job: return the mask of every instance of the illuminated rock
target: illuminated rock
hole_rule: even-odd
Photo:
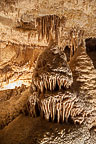
[[[37,114],[36,105],[38,105],[38,110],[42,117],[43,117],[47,120],[56,121],[59,123],[59,122],[63,122],[68,121],[69,117],[75,122],[73,123],[80,123],[80,124],[84,121],[83,112],[82,113],[83,109],[78,103],[78,100],[77,95],[73,92],[70,91],[70,88],[73,82],[73,78],[72,73],[68,64],[67,63],[66,55],[61,51],[57,45],[53,44],[40,55],[38,59],[37,64],[33,72],[32,79],[31,89],[33,94],[28,98],[33,100],[32,101],[32,103],[29,99],[30,108],[29,106],[29,114],[30,112],[32,117],[33,116]],[[81,116],[81,117],[79,116],[80,114]],[[35,94],[35,98],[34,96]]]

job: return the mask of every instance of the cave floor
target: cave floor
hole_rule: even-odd
[[[38,143],[47,144],[68,144],[95,144],[96,140],[96,136],[95,138],[96,133],[92,130],[89,132],[88,127],[87,127],[84,125],[80,126],[76,125],[75,126],[71,124],[60,124],[56,123],[48,122],[43,119],[39,118],[41,117],[33,118],[27,116],[21,115],[14,120],[7,126],[2,130],[0,132],[0,144],[40,144]]]

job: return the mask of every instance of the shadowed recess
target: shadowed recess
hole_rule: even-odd
[[[86,49],[87,53],[92,60],[93,62],[94,68],[96,68],[96,38],[90,38],[85,40],[86,44]]]

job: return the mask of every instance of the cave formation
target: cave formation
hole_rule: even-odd
[[[14,120],[18,122],[18,118],[24,116],[25,119],[34,121],[40,118],[40,119],[49,121],[54,125],[57,123],[68,125],[72,125],[73,127],[78,126],[82,132],[87,129],[91,136],[86,140],[89,144],[93,140],[95,141],[92,134],[96,133],[96,64],[96,20],[95,15],[96,11],[95,8],[96,2],[87,0],[79,2],[80,1],[55,1],[57,2],[49,1],[29,1],[19,0],[17,1],[4,1],[0,2],[0,71],[0,138],[0,144],[8,142],[4,138],[7,133],[6,128],[11,129],[11,124],[14,124]],[[15,134],[13,134],[13,141],[8,139],[9,143],[14,143],[15,139],[14,138]],[[17,144],[22,142],[18,137]],[[26,128],[26,124],[24,123],[22,119],[22,123]],[[35,140],[30,143],[35,143],[38,141]],[[27,140],[23,143],[29,144]],[[23,129],[22,124],[19,128]],[[29,125],[28,130],[31,131],[31,130]],[[71,132],[69,132],[70,138],[71,136]],[[73,144],[76,143],[73,139]],[[35,130],[39,128],[36,126]],[[80,137],[84,142],[86,141]],[[32,125],[36,124],[34,122]],[[74,139],[76,140],[76,136]],[[34,137],[33,135],[30,136]]]

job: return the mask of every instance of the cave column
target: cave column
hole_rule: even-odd
[[[78,34],[76,35],[77,34],[72,32],[71,40],[70,53],[70,61],[71,59],[75,53],[78,47]]]

